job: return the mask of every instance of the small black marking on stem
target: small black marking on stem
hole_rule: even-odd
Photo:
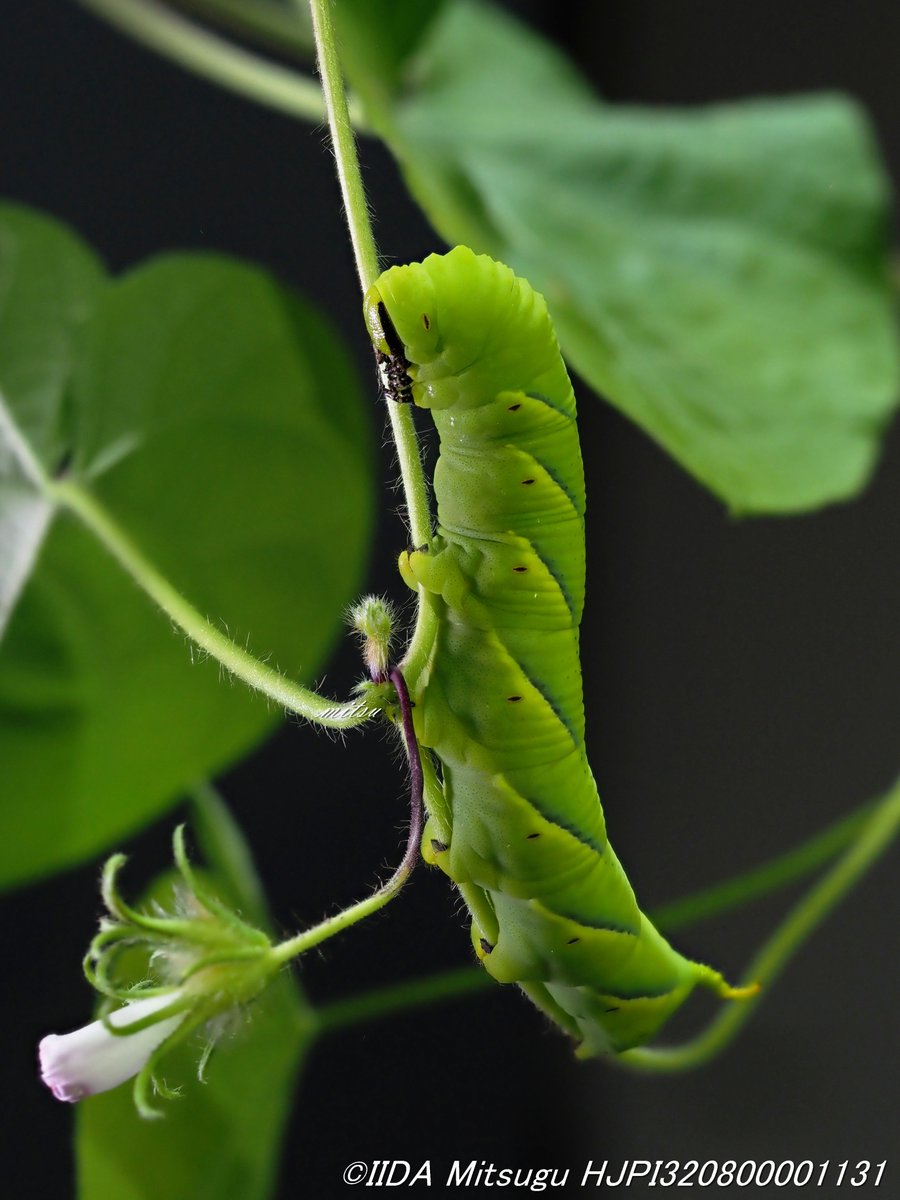
[[[432,838],[430,843],[433,852],[437,854],[445,852],[448,848],[447,844],[436,838]]]
[[[483,937],[480,940],[480,945],[486,956],[492,953],[494,946]]]
[[[67,475],[73,459],[73,455],[70,450],[66,450],[60,458],[53,472],[53,478],[57,481],[63,480]]]

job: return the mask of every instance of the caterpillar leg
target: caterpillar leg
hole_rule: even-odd
[[[424,785],[424,802],[428,817],[422,840],[422,857],[430,865],[440,865],[439,858],[449,847],[452,828],[452,817],[443,785],[439,779],[431,756],[425,748],[420,748],[420,754]]]
[[[543,1013],[580,1043],[582,1039],[582,1035],[577,1024],[571,1016],[553,1000],[545,985],[541,983],[530,982],[518,984],[522,991],[532,1002]]]
[[[401,553],[398,560],[399,571],[405,583],[414,591],[422,590],[442,597],[450,607],[462,608],[466,597],[471,591],[471,581],[460,565],[458,552],[454,552],[453,548],[441,545],[441,540],[438,536],[431,551],[418,549]]]

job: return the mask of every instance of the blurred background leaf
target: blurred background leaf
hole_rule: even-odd
[[[292,677],[309,679],[324,661],[340,626],[341,612],[361,580],[370,526],[371,453],[358,390],[336,336],[310,308],[258,268],[216,256],[176,255],[157,260],[108,285],[80,337],[78,365],[66,391],[73,470],[162,571],[205,616]],[[4,763],[4,802],[0,812],[0,882],[17,882],[79,860],[152,819],[194,782],[238,759],[276,724],[280,715],[271,705],[222,679],[217,663],[192,661],[190,648],[97,544],[67,515],[55,521],[11,620],[0,658],[0,754]],[[41,392],[47,421],[60,387]]]
[[[51,519],[52,508],[39,489],[40,478],[55,471],[65,453],[66,441],[63,428],[63,395],[72,369],[78,332],[90,313],[103,280],[103,269],[91,250],[65,227],[45,216],[18,205],[0,203],[0,639],[30,571]]]
[[[403,85],[406,65],[447,0],[405,0],[401,5],[392,0],[343,0],[335,9],[334,17],[337,27],[342,69],[375,103],[387,101],[392,92]]]
[[[352,53],[346,65],[403,168],[410,187],[441,235],[507,261],[546,295],[565,354],[576,370],[733,510],[743,513],[793,513],[852,496],[866,483],[900,388],[896,327],[888,280],[886,232],[889,190],[864,114],[851,100],[835,95],[745,102],[693,110],[616,108],[598,103],[562,56],[507,15],[468,0],[447,6],[408,66],[392,102],[382,101]]]

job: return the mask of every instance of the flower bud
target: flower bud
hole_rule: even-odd
[[[181,826],[174,834],[174,856],[181,878],[174,912],[137,910],[125,902],[118,889],[118,874],[126,859],[114,854],[103,869],[102,892],[110,916],[104,918],[84,960],[85,973],[95,988],[110,1001],[125,1002],[98,1020],[67,1035],[47,1035],[39,1045],[41,1076],[58,1100],[75,1101],[135,1077],[134,1096],[139,1113],[148,1117],[160,1115],[150,1102],[153,1091],[172,1095],[154,1075],[160,1059],[202,1025],[212,1037],[224,1027],[226,1017],[258,996],[282,966],[266,933],[248,924],[213,893],[188,863]],[[121,953],[136,947],[142,949],[159,980],[138,984],[117,978]]]
[[[138,1074],[153,1053],[178,1027],[185,1015],[184,1009],[174,1015],[162,1017],[138,1031],[127,1034],[114,1034],[108,1026],[124,1031],[130,1026],[171,1008],[177,996],[166,994],[137,1000],[110,1014],[106,1022],[99,1020],[66,1035],[49,1034],[39,1044],[39,1059],[42,1079],[58,1100],[72,1102],[113,1088]]]
[[[366,596],[350,609],[349,618],[351,624],[363,638],[363,657],[372,679],[379,682],[386,678],[389,666],[390,646],[394,621],[394,611],[392,606],[385,598],[374,596]]]

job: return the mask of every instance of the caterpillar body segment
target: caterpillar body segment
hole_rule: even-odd
[[[437,631],[426,666],[410,683],[418,739],[440,760],[441,780],[430,769],[425,791],[431,815],[423,840],[423,855],[453,879],[472,913],[472,946],[487,971],[501,983],[518,983],[536,1004],[579,1042],[582,1055],[621,1051],[649,1040],[697,985],[735,996],[718,972],[675,951],[642,913],[608,839],[599,795],[584,751],[584,718],[578,632],[585,595],[584,482],[573,393],[543,298],[506,266],[459,246],[447,254],[385,271],[366,295],[366,316],[388,394],[430,410],[441,441],[434,479],[438,526],[432,549],[401,555],[401,575],[434,610]]]

